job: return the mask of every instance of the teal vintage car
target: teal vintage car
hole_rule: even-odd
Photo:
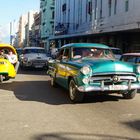
[[[53,86],[60,85],[69,90],[69,95],[70,99],[74,102],[82,102],[86,93],[94,94],[101,93],[117,93],[122,94],[124,98],[128,99],[132,99],[135,95],[140,87],[140,66],[136,66],[132,64],[120,61],[115,59],[114,55],[109,46],[103,45],[104,44],[86,43],[74,43],[70,44],[67,44],[61,47],[61,48],[56,59],[49,62],[49,67],[48,74],[50,75],[51,79],[51,85]]]

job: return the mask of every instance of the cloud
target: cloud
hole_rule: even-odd
[[[0,26],[0,41],[2,41],[6,38],[10,36],[9,33],[10,35],[10,24],[5,24],[7,25]]]
[[[0,26],[0,42],[5,42],[6,39],[6,43],[8,39],[9,41],[10,37],[10,23],[8,23],[8,24]],[[18,29],[18,22],[17,21],[13,21],[11,24],[11,34],[14,35],[15,35]]]

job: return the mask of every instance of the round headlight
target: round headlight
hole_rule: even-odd
[[[90,66],[84,66],[81,70],[81,72],[85,75],[86,75],[92,72],[92,68],[91,70]]]
[[[140,82],[140,77],[138,77],[138,81]]]
[[[23,62],[27,62],[28,60],[29,59],[25,57],[23,60],[25,61]]]
[[[88,84],[89,82],[89,78],[85,78],[82,80],[84,84]]]
[[[137,67],[137,72],[140,73],[140,66]]]

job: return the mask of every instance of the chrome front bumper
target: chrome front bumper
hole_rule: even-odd
[[[108,85],[103,87],[99,86],[81,86],[77,87],[78,91],[83,92],[99,91],[120,91],[129,90],[136,89],[140,89],[140,85],[136,84],[131,84],[133,85]]]
[[[134,73],[112,73],[108,74],[104,73],[98,74],[97,73],[91,77],[89,77],[89,83],[87,85],[77,86],[77,90],[81,91],[79,92],[83,92],[100,91],[122,91],[136,89],[140,89],[140,83],[138,82],[139,80]],[[97,83],[100,85],[95,84],[93,83]]]
[[[31,62],[27,62],[25,63],[24,61],[23,65],[26,67],[31,67],[38,68],[42,68],[48,65],[44,62],[35,62],[29,61]]]

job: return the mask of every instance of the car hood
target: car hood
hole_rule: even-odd
[[[94,73],[102,73],[111,72],[109,73],[114,72],[133,72],[134,70],[133,71],[133,66],[132,64],[117,60],[99,59],[95,60],[91,59],[83,59],[75,61],[74,60],[73,64],[78,67],[80,68],[84,66],[89,65],[92,69]]]
[[[25,53],[24,58],[27,58],[29,60],[39,60],[37,59],[41,60],[39,59],[43,60],[42,59],[44,60],[48,60],[48,56],[47,58],[46,54],[40,53],[34,53],[30,54],[26,54]]]

